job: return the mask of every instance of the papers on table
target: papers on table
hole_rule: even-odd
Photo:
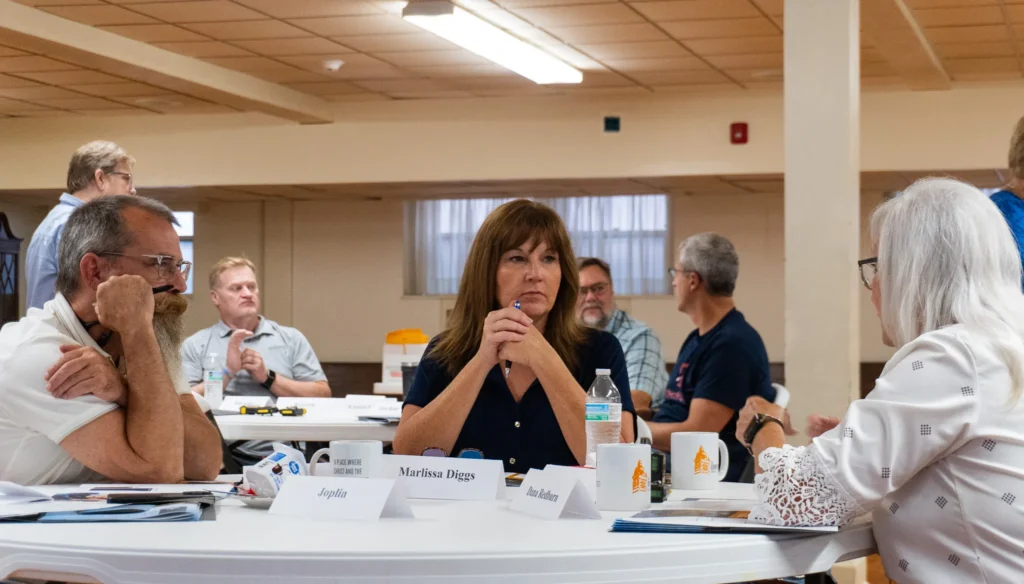
[[[719,482],[714,489],[706,490],[695,490],[673,489],[667,498],[669,502],[678,501],[709,500],[707,499],[733,501],[757,501],[757,495],[753,484]]]
[[[625,519],[616,519],[612,527],[612,532],[694,533],[747,533],[762,534],[785,533],[834,533],[838,531],[837,526],[817,527],[787,527],[768,525],[748,521],[749,511],[717,511],[690,509],[652,509],[644,511]]]
[[[204,495],[226,496],[234,485],[214,483],[166,485],[83,485],[79,487],[64,488],[57,492],[51,487],[45,488],[53,494],[7,482],[0,482],[0,520],[15,520],[47,522],[154,521],[175,521],[198,520],[202,512],[202,506],[197,503],[185,502],[126,504],[111,504],[107,502],[107,494],[127,494]]]

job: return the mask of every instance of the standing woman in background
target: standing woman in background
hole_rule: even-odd
[[[395,454],[417,455],[436,448],[452,456],[468,451],[488,459],[502,460],[507,472],[522,472],[548,464],[583,465],[586,451],[585,392],[595,378],[595,369],[609,369],[622,398],[622,440],[632,442],[635,435],[635,420],[623,351],[616,338],[607,332],[586,329],[574,318],[579,284],[571,242],[561,218],[549,207],[527,200],[517,200],[500,206],[485,219],[471,246],[455,304],[446,329],[429,344],[403,406],[403,414],[393,442]]]
[[[991,199],[996,205],[1006,220],[1015,239],[1018,251],[1024,259],[1024,116],[1017,123],[1011,142],[1008,157],[1008,165],[1010,176],[1008,184],[1000,191],[992,195]]]

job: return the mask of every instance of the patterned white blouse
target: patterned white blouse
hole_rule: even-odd
[[[845,525],[861,514],[873,512],[874,532],[887,574],[900,583],[1024,583],[1024,403],[1012,404],[1009,370],[990,346],[960,324],[923,335],[901,348],[885,367],[872,392],[866,398],[852,403],[842,424],[805,447],[770,448],[762,452],[759,460],[764,472],[755,479],[760,502],[751,515],[752,520],[781,525]]]

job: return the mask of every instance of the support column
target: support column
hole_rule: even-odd
[[[808,413],[842,416],[859,387],[859,295],[865,293],[856,273],[859,245],[859,151],[860,145],[859,0],[785,0],[784,76],[785,112],[785,363],[786,385],[792,391],[791,414],[796,426],[802,430]]]

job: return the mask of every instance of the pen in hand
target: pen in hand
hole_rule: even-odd
[[[511,360],[506,360],[505,369],[505,377],[508,378],[512,364]],[[514,304],[514,308],[517,310],[520,310],[520,303],[517,299]]]

